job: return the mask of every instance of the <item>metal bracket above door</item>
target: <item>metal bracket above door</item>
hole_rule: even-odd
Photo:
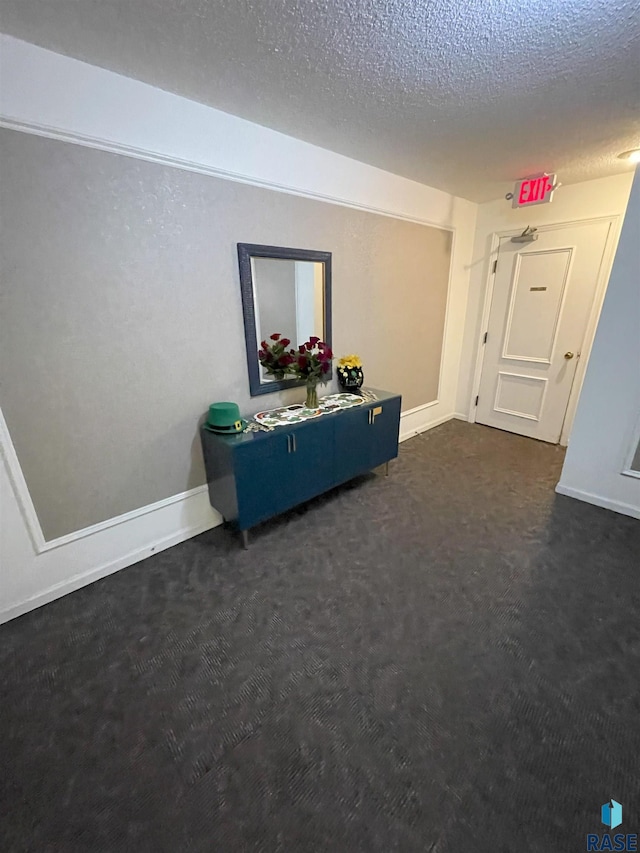
[[[530,243],[535,241],[538,239],[537,228],[529,226],[528,225],[520,235],[511,237],[511,242],[516,243]]]

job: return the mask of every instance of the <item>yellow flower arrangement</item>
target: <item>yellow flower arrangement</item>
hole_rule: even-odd
[[[347,369],[362,367],[362,362],[359,356],[355,354],[350,354],[339,359],[338,366]]]

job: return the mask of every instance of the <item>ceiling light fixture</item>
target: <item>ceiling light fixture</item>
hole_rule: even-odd
[[[626,159],[632,163],[636,163],[640,162],[640,148],[636,148],[621,153],[617,156],[621,159]]]

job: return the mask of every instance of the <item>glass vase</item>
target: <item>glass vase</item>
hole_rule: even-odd
[[[317,409],[318,407],[317,380],[313,379],[314,380],[309,379],[306,383],[306,398],[305,407],[308,409]]]

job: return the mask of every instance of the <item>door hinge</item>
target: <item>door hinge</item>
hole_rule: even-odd
[[[495,274],[497,270],[497,266],[498,262],[497,259],[496,259],[493,264],[492,272]]]
[[[488,336],[488,332],[485,332],[484,335],[483,340],[483,344],[486,344],[487,342]]]
[[[476,396],[475,401],[475,405],[477,408],[479,400],[479,396],[480,395]]]

